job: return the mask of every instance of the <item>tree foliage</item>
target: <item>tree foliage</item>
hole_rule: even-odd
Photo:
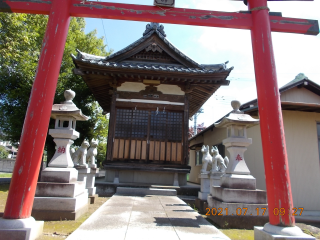
[[[0,159],[6,159],[8,157],[9,153],[4,146],[0,146]]]
[[[45,32],[48,17],[42,15],[12,14],[0,13],[0,109],[2,116],[0,119],[0,127],[8,140],[14,143],[19,141],[22,128],[31,90],[40,53],[42,40]],[[59,103],[65,100],[63,94],[65,89],[71,89],[76,92],[76,96],[73,101],[84,114],[90,117],[90,121],[77,123],[77,129],[80,133],[80,138],[76,140],[74,144],[79,146],[84,138],[90,139],[94,138],[106,139],[107,133],[107,119],[102,114],[102,109],[94,102],[95,100],[91,92],[81,78],[72,72],[74,65],[70,54],[75,53],[76,49],[93,54],[100,55],[108,55],[103,42],[103,38],[98,38],[95,30],[85,35],[85,20],[82,18],[72,18],[70,24],[58,81],[54,103]],[[54,150],[54,144],[51,137],[48,135],[46,145],[49,156]],[[53,121],[51,121],[50,128],[53,128]]]

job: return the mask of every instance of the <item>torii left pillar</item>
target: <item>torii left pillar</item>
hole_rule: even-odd
[[[28,107],[20,140],[20,146],[16,161],[3,217],[0,221],[0,229],[1,239],[35,239],[42,234],[43,222],[36,222],[31,216],[32,209],[39,171],[42,153],[44,147],[48,128],[51,112],[54,97],[61,64],[70,21],[70,16],[69,9],[71,4],[71,0],[65,0],[61,1],[52,1],[51,9],[45,35],[43,40],[41,53]]]

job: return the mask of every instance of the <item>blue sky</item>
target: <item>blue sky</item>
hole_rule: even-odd
[[[221,87],[208,101],[203,107],[205,113],[201,114],[198,119],[198,123],[205,122],[206,127],[210,125],[225,114],[232,110],[230,104],[231,100],[236,99],[244,103],[256,98],[256,90],[251,42],[250,31],[244,30],[203,27],[168,24],[164,24],[166,34],[168,39],[172,43],[184,53],[191,58],[201,64],[210,64],[221,63],[229,61],[228,67],[234,66],[234,69],[228,78],[230,85],[226,87]],[[294,79],[297,74],[303,73],[311,80],[320,85],[320,36],[310,36],[297,34],[281,33],[272,33],[279,88]],[[139,22],[115,20],[106,20],[86,18],[86,33],[97,28],[98,36],[106,36],[109,48],[116,52],[127,46],[142,36],[147,22]],[[316,0],[312,2],[268,2],[268,6],[272,12],[282,12],[284,17],[311,19],[320,21],[320,1]],[[247,10],[247,8],[241,1],[217,0],[176,0],[176,7],[231,12],[236,12],[242,10]],[[134,1],[126,0],[103,1],[106,2],[129,3],[148,5],[152,5],[154,0],[138,0]],[[106,33],[104,35],[103,24]]]

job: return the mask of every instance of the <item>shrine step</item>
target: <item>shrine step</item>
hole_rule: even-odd
[[[122,195],[128,195],[132,196],[141,195],[156,195],[173,196],[177,196],[177,191],[174,189],[169,189],[151,188],[142,188],[124,187],[117,187],[116,193]]]

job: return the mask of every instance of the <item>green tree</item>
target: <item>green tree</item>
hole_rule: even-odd
[[[2,114],[0,121],[1,129],[5,135],[7,140],[16,143],[19,141],[22,128],[37,65],[40,53],[42,41],[45,31],[48,17],[42,15],[12,14],[0,13],[0,110]],[[80,76],[74,75],[72,71],[74,65],[70,54],[75,52],[76,49],[93,54],[106,56],[110,54],[105,49],[103,38],[98,38],[95,30],[85,35],[85,20],[82,18],[72,18],[70,24],[58,81],[54,103],[58,103],[64,101],[63,92],[67,89],[71,89],[76,92],[76,96],[73,101],[82,111],[86,115],[90,117],[90,121],[77,123],[77,129],[80,133],[80,138],[76,140],[74,144],[79,146],[84,138],[90,139],[96,136],[95,130],[98,130],[99,134],[105,134],[100,138],[106,138],[107,134],[107,120],[102,121],[103,116],[91,92]],[[46,143],[46,149],[48,153],[48,160],[54,152],[54,144],[52,138],[48,135]],[[53,128],[53,121],[50,121],[50,128]]]
[[[0,146],[0,159],[4,159],[8,157],[9,153],[4,146]]]

